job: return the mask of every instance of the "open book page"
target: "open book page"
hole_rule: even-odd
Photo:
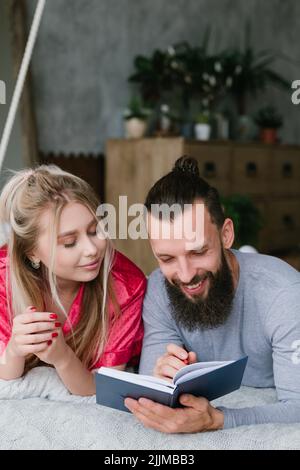
[[[176,385],[187,381],[205,374],[214,370],[225,366],[236,361],[214,361],[212,362],[201,362],[189,365],[179,370],[175,375],[172,382]]]
[[[146,375],[142,375],[121,371],[111,368],[102,367],[96,372],[113,378],[114,378],[136,384],[142,385],[146,387],[149,387],[156,390],[164,391],[168,393],[172,394],[175,388],[175,385],[165,380],[161,379],[151,376]]]

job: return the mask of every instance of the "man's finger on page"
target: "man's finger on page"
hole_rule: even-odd
[[[193,364],[197,362],[198,362],[197,356],[195,352],[189,352],[188,355],[189,364]]]
[[[165,365],[167,365],[177,370],[179,370],[183,368],[186,365],[184,361],[180,360],[176,357],[172,355],[169,355],[167,358],[162,361],[162,366]]]
[[[175,375],[177,371],[178,370],[168,365],[164,365],[160,367],[159,371],[159,375],[163,377],[165,379],[169,378],[172,379]]]
[[[168,344],[167,348],[167,352],[172,355],[176,356],[179,359],[183,360],[188,359],[188,354],[186,350],[179,346],[171,343],[172,344]]]

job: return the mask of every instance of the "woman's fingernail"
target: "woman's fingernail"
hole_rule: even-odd
[[[29,310],[33,311],[37,311],[36,307],[32,306],[31,307],[30,305]]]
[[[52,337],[54,338],[58,336],[58,333],[54,332],[56,333],[52,333]]]
[[[59,317],[55,314],[50,314],[50,319],[56,319]]]
[[[55,323],[55,327],[59,328],[60,326],[61,328],[61,323],[57,322]]]
[[[52,340],[48,340],[50,341],[47,341],[47,345],[50,346],[52,344]]]

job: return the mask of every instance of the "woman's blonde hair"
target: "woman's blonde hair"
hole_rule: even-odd
[[[6,287],[8,308],[11,324],[14,316],[24,312],[29,305],[33,305],[40,311],[44,310],[43,293],[47,292],[52,296],[56,304],[67,314],[63,307],[57,290],[56,277],[53,271],[55,260],[59,220],[63,209],[69,202],[76,202],[85,206],[95,217],[99,201],[91,186],[80,178],[62,170],[55,165],[41,165],[34,169],[29,169],[13,172],[13,176],[9,179],[2,191],[0,198],[0,222],[10,225],[10,234],[8,238],[8,247],[9,265],[7,271]],[[108,238],[104,259],[98,276],[93,280],[86,283],[82,303],[80,320],[66,337],[66,341],[87,368],[92,369],[100,358],[107,340],[110,324],[110,318],[108,306],[110,300],[115,307],[117,317],[119,313],[112,287],[111,270],[114,254],[114,250],[111,242]],[[50,209],[54,217],[54,223],[51,228],[50,265],[48,269],[43,265],[37,270],[33,268],[28,257],[36,248],[40,230],[39,221],[42,214],[46,209]],[[39,360],[35,355],[31,355],[26,358],[25,372],[39,364]]]

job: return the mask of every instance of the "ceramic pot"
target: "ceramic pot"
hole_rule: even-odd
[[[137,118],[126,119],[125,124],[126,138],[132,139],[130,138],[137,139],[142,138],[145,134],[147,126],[147,122],[144,120]]]
[[[194,127],[195,133],[195,138],[198,140],[206,141],[209,140],[211,132],[211,126],[208,124],[201,124],[197,123],[199,124],[195,124],[195,129]]]
[[[267,129],[261,129],[260,134],[260,138],[263,143],[270,144],[275,144],[277,141],[277,131],[278,130],[269,128],[271,129],[265,128]]]

